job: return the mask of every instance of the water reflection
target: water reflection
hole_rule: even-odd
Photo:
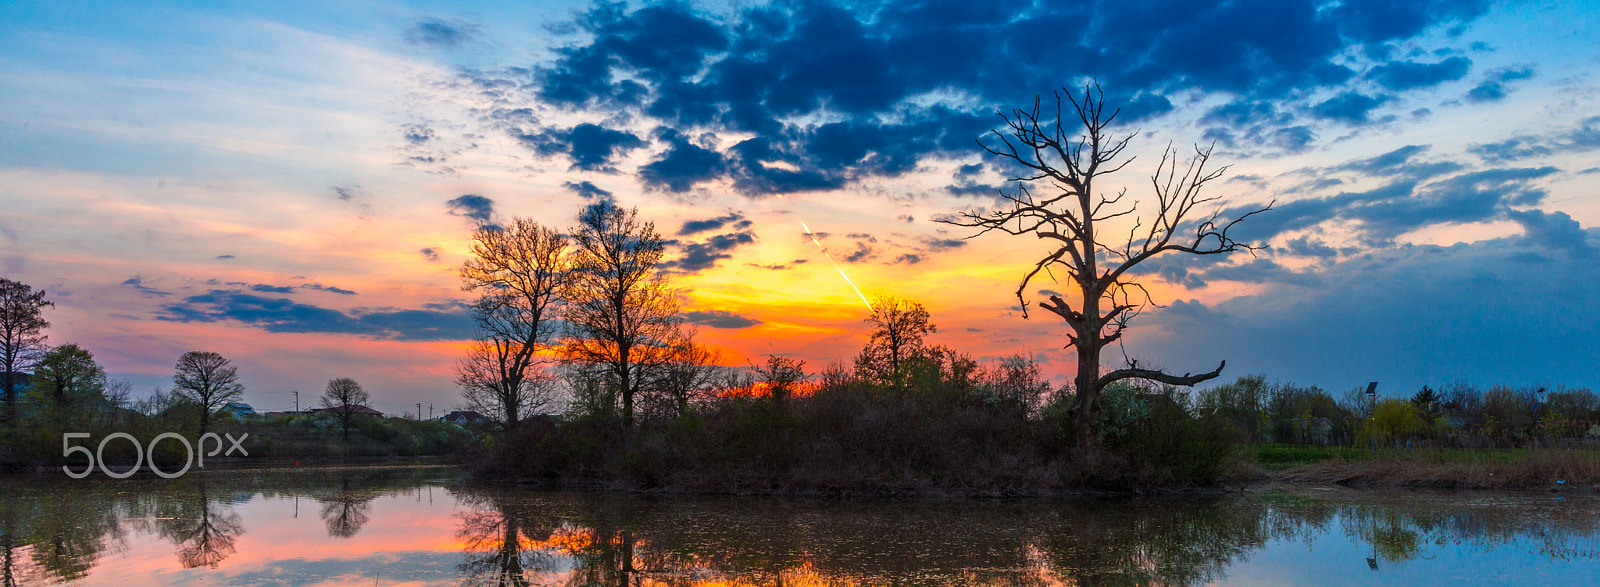
[[[352,538],[370,521],[369,509],[372,501],[384,494],[385,486],[384,479],[358,474],[353,471],[343,471],[338,476],[338,488],[316,498],[322,503],[321,518],[326,525],[328,536],[339,538]]]
[[[1180,585],[1235,581],[1278,583],[1347,583],[1380,577],[1391,582],[1478,580],[1488,571],[1509,582],[1583,581],[1600,569],[1600,501],[1593,496],[1444,494],[1433,495],[1294,490],[1211,497],[1094,499],[1047,501],[851,502],[742,498],[664,498],[460,486],[452,472],[334,470],[190,476],[180,480],[121,483],[0,483],[0,585],[66,583],[348,584],[637,586],[750,585],[965,585],[1024,586],[1135,584]],[[296,499],[318,504],[321,516],[296,519]]]

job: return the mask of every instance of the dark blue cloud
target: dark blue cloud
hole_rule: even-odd
[[[1458,80],[1466,76],[1471,64],[1469,59],[1459,56],[1454,56],[1435,63],[1422,63],[1408,60],[1391,62],[1375,67],[1368,72],[1367,76],[1377,82],[1380,86],[1393,91],[1401,91],[1434,86],[1444,82]]]
[[[1469,91],[1466,96],[1468,102],[1491,102],[1503,100],[1507,96],[1509,91],[1507,86],[1512,82],[1531,78],[1534,74],[1533,69],[1528,66],[1497,69],[1491,73],[1478,85]]]
[[[322,333],[351,334],[375,339],[413,341],[434,340],[465,340],[473,337],[473,326],[470,311],[460,307],[447,310],[403,310],[391,309],[361,310],[348,312],[299,303],[286,298],[269,298],[233,290],[213,290],[163,307],[155,319],[179,322],[237,322],[274,333]]]
[[[1330,98],[1313,107],[1314,114],[1321,118],[1342,121],[1351,124],[1359,124],[1367,122],[1370,112],[1388,101],[1388,96],[1369,96],[1353,91],[1349,91]]]
[[[590,200],[609,201],[612,197],[612,192],[601,188],[589,181],[585,180],[580,182],[565,182],[563,186],[584,198]]]
[[[1544,157],[1564,152],[1582,152],[1600,149],[1600,115],[1579,121],[1578,128],[1559,132],[1546,136],[1520,136],[1493,143],[1479,144],[1469,147],[1468,151],[1491,163],[1498,163],[1538,157]]]
[[[403,37],[406,42],[416,45],[422,45],[440,48],[456,48],[476,37],[479,31],[478,25],[458,20],[449,20],[429,17],[418,19],[415,24],[404,32]]]
[[[248,287],[252,291],[264,293],[282,293],[286,294],[295,292],[295,288],[290,286],[275,286],[267,284],[253,284]]]
[[[435,131],[431,128],[425,125],[416,123],[410,123],[401,125],[402,137],[411,145],[416,146],[420,146],[437,138]]]
[[[1335,171],[1352,173],[1359,177],[1381,176],[1398,177],[1415,182],[1460,171],[1466,168],[1463,164],[1453,161],[1423,161],[1419,157],[1431,148],[1426,145],[1409,145],[1374,157],[1353,161],[1334,168]],[[1323,178],[1323,182],[1312,186],[1313,189],[1338,185],[1343,182],[1335,178]]]
[[[1265,241],[1282,233],[1303,229],[1326,222],[1341,220],[1355,221],[1369,243],[1378,243],[1426,226],[1444,223],[1467,223],[1503,219],[1511,206],[1532,206],[1543,200],[1547,192],[1534,182],[1558,172],[1554,167],[1491,169],[1468,172],[1426,182],[1402,175],[1375,189],[1359,192],[1345,192],[1329,196],[1306,198],[1280,203],[1271,212],[1253,217],[1238,229],[1243,237]],[[1228,210],[1224,215],[1232,217],[1261,206],[1249,205]]]
[[[702,220],[693,220],[685,222],[678,233],[679,236],[687,236],[702,232],[722,229],[725,225],[737,229],[746,229],[753,223],[737,211],[726,215]]]
[[[419,250],[425,260],[432,262],[439,260],[438,250],[432,247],[427,247]]]
[[[163,291],[155,289],[143,284],[142,277],[138,276],[134,276],[123,281],[121,285],[129,287],[145,294],[157,296],[166,296],[171,295],[170,292]]]
[[[481,225],[491,224],[494,216],[494,201],[490,198],[478,195],[468,194],[450,200],[446,202],[450,214],[468,218]]]
[[[472,73],[473,84],[514,87],[529,80],[541,100],[565,109],[602,111],[610,119],[658,126],[656,154],[638,173],[649,188],[680,192],[723,179],[746,195],[835,189],[867,177],[895,176],[916,168],[925,158],[969,155],[975,138],[996,124],[991,108],[1023,106],[1030,97],[1090,77],[1103,81],[1124,122],[1133,123],[1174,109],[1171,96],[1193,92],[1231,97],[1237,107],[1214,118],[1207,134],[1227,143],[1288,152],[1308,149],[1318,135],[1301,113],[1313,107],[1316,118],[1361,124],[1390,96],[1461,77],[1471,62],[1455,55],[1436,62],[1385,60],[1366,74],[1391,94],[1375,96],[1352,92],[1346,85],[1363,77],[1347,61],[1353,47],[1382,46],[1478,19],[1486,7],[1478,0],[1438,0],[1403,4],[1371,1],[1254,0],[1208,3],[1179,1],[1048,3],[1014,0],[976,3],[959,0],[937,0],[851,7],[820,1],[755,6],[712,17],[680,2],[630,9],[620,4],[600,3],[570,24],[581,40],[560,50],[554,61],[508,72],[503,81]],[[596,147],[586,165],[597,165],[613,152]],[[1338,96],[1318,104],[1305,103],[1308,95]],[[704,140],[706,136],[740,136],[738,141]],[[975,184],[958,184],[957,190],[984,191]]]
[[[686,243],[674,242],[681,252],[677,259],[663,263],[663,267],[677,270],[688,273],[694,273],[715,267],[717,261],[731,257],[730,252],[737,247],[755,242],[755,234],[749,230],[732,233],[714,235],[705,241],[697,243]]]
[[[725,329],[737,329],[751,327],[762,323],[762,321],[721,310],[711,310],[709,311],[688,311],[681,314],[684,319],[689,323],[706,325],[714,328]]]
[[[334,286],[326,286],[319,284],[303,284],[299,286],[302,289],[307,289],[321,291],[343,295],[354,295],[358,292]]]
[[[717,178],[725,168],[723,157],[717,152],[692,143],[685,137],[676,131],[665,129],[660,133],[660,138],[669,145],[667,150],[658,158],[640,169],[639,174],[646,186],[677,192],[688,192],[694,185]]]
[[[583,123],[567,129],[548,129],[538,133],[517,135],[519,141],[543,155],[565,154],[572,160],[571,169],[591,171],[614,172],[613,159],[625,155],[630,151],[645,146],[644,140],[629,132],[607,128],[591,123]]]
[[[1524,230],[1522,243],[1536,249],[1562,252],[1574,258],[1593,258],[1597,249],[1589,243],[1590,235],[1579,223],[1563,212],[1544,212],[1539,210],[1509,211],[1509,218],[1521,225]]]

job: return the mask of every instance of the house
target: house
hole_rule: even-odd
[[[453,411],[439,419],[442,421],[459,425],[463,425],[487,422],[487,418],[475,411],[466,410],[460,411]]]
[[[228,402],[223,407],[221,411],[230,413],[236,417],[241,418],[248,416],[255,416],[257,414],[251,405],[241,402]]]

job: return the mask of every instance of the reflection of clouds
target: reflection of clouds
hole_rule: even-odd
[[[901,582],[1039,587],[1068,584],[1188,584],[1262,576],[1261,584],[1287,583],[1334,552],[1408,563],[1413,571],[1433,569],[1459,557],[1472,557],[1475,567],[1535,562],[1538,573],[1580,573],[1584,567],[1561,562],[1595,559],[1600,523],[1592,498],[1570,494],[1565,501],[1511,497],[1477,500],[1372,494],[1332,497],[1269,491],[1249,496],[979,503],[809,502],[773,499],[641,499],[630,496],[497,490],[408,491],[372,477],[327,475],[288,489],[213,478],[204,486],[173,485],[126,493],[73,487],[0,501],[0,585],[47,583],[70,576],[100,584],[231,585],[292,584],[539,585],[874,585]],[[322,530],[351,503],[368,519],[349,538]],[[289,495],[317,496],[328,516],[291,518]],[[1261,561],[1287,552],[1297,566],[1292,572]],[[1350,558],[1338,570],[1367,572],[1361,558]],[[53,562],[33,556],[48,547],[61,555]],[[1382,572],[1407,572],[1402,565],[1384,565]],[[127,550],[117,551],[118,536],[126,536]]]

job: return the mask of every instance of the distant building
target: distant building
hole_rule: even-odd
[[[463,425],[487,422],[487,418],[475,411],[467,410],[463,411],[453,411],[439,419],[442,421],[459,425]]]
[[[241,402],[229,402],[223,407],[223,411],[229,412],[236,417],[242,418],[246,416],[255,416],[257,414],[251,405]]]

